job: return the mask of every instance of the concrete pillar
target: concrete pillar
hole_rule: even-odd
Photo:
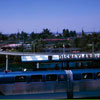
[[[6,55],[6,71],[8,71],[8,55]]]
[[[37,63],[37,69],[39,69],[39,63]]]

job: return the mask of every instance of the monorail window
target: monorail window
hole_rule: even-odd
[[[81,74],[74,74],[73,76],[73,80],[81,80]]]
[[[69,67],[75,67],[75,62],[69,62]]]
[[[81,64],[78,62],[76,62],[75,65],[75,67],[80,67]]]
[[[93,77],[92,73],[83,73],[82,75],[82,79],[93,79]]]
[[[99,72],[97,73],[96,74],[96,78],[100,79],[100,72]]]
[[[42,75],[32,75],[31,77],[31,81],[34,82],[42,82]]]
[[[81,67],[88,67],[88,66],[87,62],[81,62]]]
[[[100,67],[100,62],[98,60],[96,63],[97,65],[95,66]]]
[[[66,79],[65,75],[59,75],[59,81],[65,81]]]
[[[14,81],[13,77],[3,77],[1,78],[0,79],[0,84],[4,84],[13,83]]]
[[[50,75],[46,75],[46,81],[57,81],[57,75],[55,74],[48,74]]]
[[[81,67],[81,62],[69,62],[69,67],[72,68],[77,68]]]
[[[94,61],[93,63],[93,67],[100,67],[100,62],[98,61]]]
[[[99,62],[87,61],[78,61],[80,62],[76,61],[78,62],[69,62],[69,67],[72,68],[81,68],[82,66],[82,68],[95,67],[100,66],[100,63]]]
[[[15,82],[26,82],[26,76],[16,76],[15,78]]]
[[[58,69],[62,67],[62,63],[60,62],[61,63],[57,62],[53,62],[51,63],[40,63],[40,68],[44,68],[49,69],[47,68],[52,69]]]
[[[68,63],[69,62],[63,62],[62,68],[67,68],[69,66]]]

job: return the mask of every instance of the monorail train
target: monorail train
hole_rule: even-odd
[[[96,97],[100,97],[100,70],[99,68],[97,69],[81,69],[65,70],[61,70],[43,71],[37,71],[27,72],[29,71],[23,72],[10,72],[6,73],[4,72],[0,72],[0,99],[10,98],[16,99],[20,98],[21,99],[25,97],[26,98],[32,98],[32,99],[36,98],[41,99],[39,98],[44,99],[48,98],[49,99],[72,98],[83,98]]]

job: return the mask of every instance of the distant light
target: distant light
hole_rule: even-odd
[[[25,71],[27,71],[26,67],[24,70]]]

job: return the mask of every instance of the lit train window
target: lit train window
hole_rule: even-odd
[[[93,79],[92,73],[83,73],[82,75],[82,79]]]
[[[15,82],[26,82],[26,76],[16,76],[15,78]]]
[[[100,80],[100,72],[96,73],[96,78],[99,78]]]
[[[31,81],[34,82],[42,82],[42,75],[32,75],[31,77]]]
[[[46,75],[46,81],[57,81],[57,75],[55,74],[48,74],[50,75]]]

